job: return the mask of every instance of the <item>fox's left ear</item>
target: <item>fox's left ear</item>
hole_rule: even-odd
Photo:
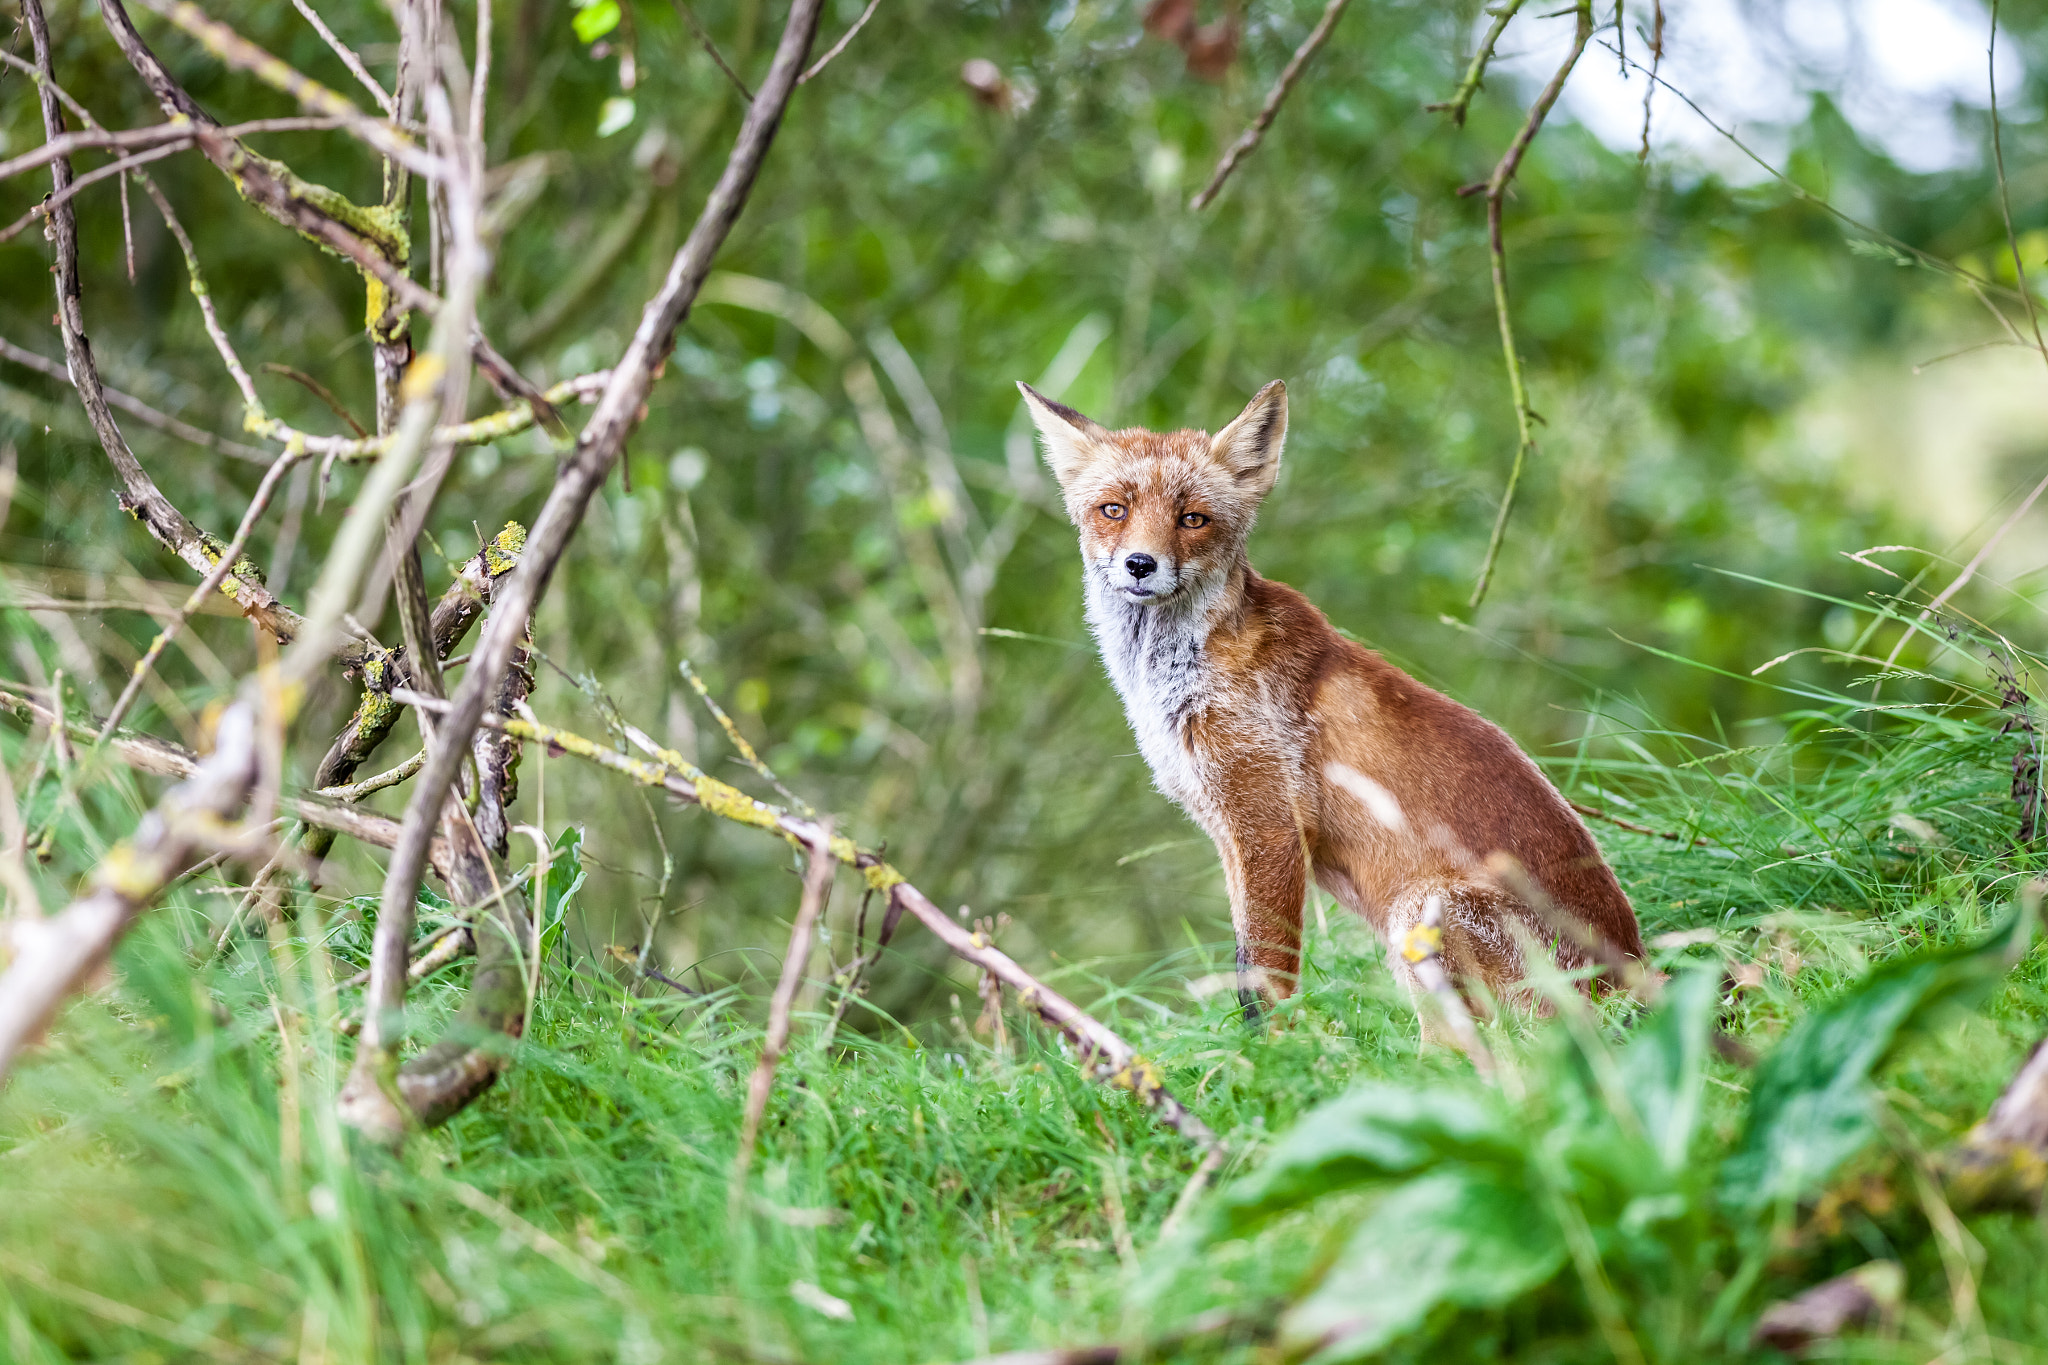
[[[1287,425],[1287,402],[1284,382],[1275,379],[1261,389],[1238,417],[1212,438],[1211,456],[1227,469],[1240,486],[1261,498],[1271,489],[1277,477]]]

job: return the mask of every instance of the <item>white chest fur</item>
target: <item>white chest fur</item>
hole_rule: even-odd
[[[1200,599],[1151,605],[1137,604],[1092,576],[1087,588],[1087,617],[1109,674],[1125,706],[1127,717],[1160,790],[1198,819],[1207,822],[1199,760],[1186,741],[1186,724],[1209,702],[1210,682],[1204,654],[1210,627],[1208,604]]]

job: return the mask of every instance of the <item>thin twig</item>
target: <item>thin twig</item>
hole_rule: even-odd
[[[1994,160],[2002,218],[2016,274],[2016,281],[2037,352],[2048,362],[2048,343],[2044,343],[2034,299],[2029,286],[2011,211],[2008,183],[2002,149],[2002,123],[1999,111],[1995,67],[1999,14],[1999,0],[1991,0],[1989,37],[1987,45],[1987,79]]]
[[[820,837],[811,847],[801,899],[771,1003],[762,1048],[749,1081],[743,1119],[729,1189],[729,1218],[735,1219],[744,1202],[747,1180],[760,1127],[773,1086],[774,1078],[790,1034],[791,1014],[797,994],[802,985],[815,933],[828,901],[836,864],[832,853],[830,821],[820,824]]]
[[[207,450],[246,462],[268,465],[275,453],[234,442],[205,431],[157,409],[122,391],[103,385],[102,393],[109,406],[127,413],[153,428]],[[63,364],[0,338],[0,358],[69,385],[69,376]]]
[[[1205,187],[1189,201],[1189,210],[1199,212],[1212,202],[1238,164],[1258,147],[1279,109],[1311,58],[1327,38],[1348,5],[1349,0],[1329,0],[1322,17],[1294,53],[1269,93],[1257,116],[1220,159]]]
[[[213,19],[188,0],[141,0],[144,5],[197,40],[223,63],[248,72],[264,83],[294,99],[311,112],[341,120],[348,131],[383,156],[424,178],[444,179],[448,169],[391,123],[367,116],[345,96],[299,72],[218,20]]]
[[[369,72],[358,55],[338,38],[306,0],[292,0],[294,7],[308,22],[349,71],[368,92],[388,117],[396,119],[399,113],[392,98]]]
[[[86,150],[133,150],[171,144],[196,145],[198,132],[189,124],[165,123],[132,129],[111,131],[94,127],[69,133],[0,163],[0,181],[35,168],[55,158]],[[342,120],[330,117],[294,117],[249,121],[224,128],[223,134],[237,137],[266,132],[331,130],[342,126]],[[17,62],[11,55],[0,51],[0,61]]]
[[[172,618],[161,627],[142,658],[134,665],[126,685],[110,711],[96,742],[104,743],[126,715],[145,680],[165,650],[198,610],[232,573],[239,571],[253,577],[256,571],[252,563],[242,568],[242,555],[256,522],[268,507],[283,476],[306,455],[300,450],[289,450],[275,460],[258,487],[232,539],[219,552],[215,567],[191,592]]]
[[[307,824],[340,833],[376,847],[389,848],[397,842],[399,826],[396,820],[355,806],[337,803],[314,794],[288,796],[284,804],[289,814]],[[190,779],[200,771],[201,756],[180,746],[144,733],[124,730],[117,732],[102,752],[141,772],[180,779]],[[0,709],[29,724],[50,727],[54,738],[60,734],[68,754],[70,742],[92,743],[101,727],[89,717],[68,721],[59,708],[36,700],[33,696],[0,689]],[[428,861],[445,880],[446,846],[437,838]]]
[[[260,403],[252,380],[233,347],[213,305],[212,296],[200,266],[196,247],[168,200],[150,179],[144,177],[145,186],[168,229],[178,243],[187,269],[189,287],[199,306],[206,331],[225,367],[243,398],[246,410],[260,413]]]
[[[280,362],[266,361],[261,364],[262,370],[290,379],[316,396],[359,438],[369,434],[328,387],[310,374]]]
[[[1983,295],[1995,294],[2012,300],[2018,291],[1935,255],[1843,211],[1828,200],[1805,189],[1782,170],[1770,163],[1733,132],[1710,116],[1696,101],[1661,75],[1632,58],[1625,58],[1629,67],[1649,77],[1654,87],[1666,90],[1685,105],[1710,128],[1797,199],[1812,204],[1842,224],[1913,259],[1918,264],[1959,281]],[[1603,42],[1602,46],[1613,52],[1615,48]]]
[[[268,439],[301,444],[308,454],[320,456],[325,463],[366,464],[380,460],[397,442],[397,434],[355,437],[325,436],[302,431],[262,414],[248,425]],[[531,428],[537,420],[532,404],[524,404],[466,422],[434,427],[427,437],[428,445],[458,447],[493,444]],[[613,375],[609,370],[574,377],[551,386],[541,395],[550,405],[559,406],[574,401],[589,403],[601,394]]]
[[[1648,40],[1652,58],[1648,73],[1650,78],[1645,88],[1643,104],[1643,118],[1639,163],[1646,163],[1650,150],[1652,98],[1655,92],[1664,49],[1665,17],[1661,0],[1653,0],[1653,28]],[[1624,50],[1617,45],[1617,54],[1622,64],[1624,78],[1627,72],[1628,60]]]
[[[1533,425],[1537,419],[1528,398],[1509,305],[1503,226],[1505,196],[1513,177],[1591,37],[1593,27],[1591,0],[1577,0],[1574,42],[1568,54],[1529,110],[1528,116],[1488,181],[1472,190],[1484,189],[1487,204],[1488,240],[1495,307],[1515,415],[1518,439],[1511,469],[1468,608],[1475,611],[1484,600],[1515,501],[1526,458],[1535,448]]]
[[[1711,845],[1717,842],[1702,835],[1689,835],[1659,829],[1623,818],[1608,811],[1573,799],[1569,803],[1575,811],[1584,816],[1602,821],[1631,832],[1685,845],[1689,848]]]
[[[711,713],[743,762],[766,781],[793,806],[808,817],[815,815],[811,808],[787,789],[776,775],[759,756],[692,667],[688,660],[679,661],[679,671]]]
[[[1490,11],[1493,21],[1478,45],[1464,75],[1449,100],[1426,106],[1428,112],[1449,112],[1454,125],[1462,127],[1465,123],[1470,103],[1483,84],[1484,75],[1495,53],[1496,46],[1505,28],[1522,6],[1525,0],[1507,0]]]
[[[426,754],[424,748],[396,767],[354,783],[318,788],[315,794],[330,800],[353,803],[371,794],[400,784],[416,774],[424,764]]]
[[[701,46],[746,102],[751,104],[755,97],[743,80],[728,64],[685,0],[672,0],[673,5],[697,39]],[[799,83],[807,77],[799,77]]]
[[[32,224],[70,201],[91,185],[110,178],[122,176],[145,165],[167,158],[185,149],[185,144],[173,143],[140,151],[78,177],[62,191],[45,197],[19,218],[4,228],[0,228],[0,242],[8,241]]]
[[[799,85],[807,83],[820,74],[830,62],[842,53],[877,10],[880,0],[869,0],[863,12],[835,44],[797,79]]]

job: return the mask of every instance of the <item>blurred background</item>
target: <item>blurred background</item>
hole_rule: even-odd
[[[1276,376],[1292,394],[1287,465],[1251,543],[1256,567],[1307,592],[1340,628],[1496,720],[1539,756],[1567,760],[1590,744],[1766,744],[1788,702],[1748,674],[1788,650],[1858,646],[1852,601],[1949,579],[2048,471],[2048,377],[2015,294],[1994,300],[1926,261],[1953,261],[2016,289],[1992,150],[1991,79],[2022,262],[2048,274],[2045,7],[2005,4],[1995,59],[1989,10],[1969,0],[1666,0],[1659,72],[1699,107],[1645,87],[1659,10],[1635,0],[1597,36],[1521,170],[1505,214],[1513,312],[1540,427],[1489,597],[1467,609],[1515,446],[1479,200],[1456,191],[1487,176],[1570,39],[1570,17],[1518,16],[1463,128],[1424,106],[1448,97],[1488,20],[1476,4],[1355,0],[1257,150],[1205,212],[1186,207],[1322,10],[1313,0],[1197,0],[1198,53],[1150,36],[1132,0],[883,0],[868,28],[802,93],[617,477],[594,507],[536,620],[542,718],[602,735],[595,693],[725,778],[762,793],[677,671],[687,659],[784,781],[948,905],[1011,918],[1002,942],[1021,959],[1128,961],[1229,934],[1222,881],[1206,839],[1154,790],[1084,631],[1073,537],[1037,459],[1012,381],[1024,378],[1110,425],[1217,427]],[[500,9],[489,138],[497,245],[484,325],[527,375],[545,383],[611,364],[723,162],[744,105],[667,0],[518,0]],[[145,611],[21,609],[50,599],[177,603],[189,577],[116,507],[113,479],[66,386],[0,360],[0,441],[19,469],[0,544],[0,671],[39,685],[61,670],[75,704],[102,713],[155,628]],[[665,971],[727,981],[768,967],[798,890],[781,846],[529,753],[518,819],[583,824],[592,874],[570,942],[594,970],[646,939]],[[305,371],[367,422],[372,384],[357,276],[261,218],[191,154],[156,169],[196,237],[221,314],[244,357]],[[203,334],[176,245],[138,200],[131,284],[112,183],[82,198],[87,323],[108,381],[211,432],[237,433],[240,407]],[[431,520],[430,590],[507,519],[530,521],[552,480],[558,447],[539,431],[463,454]],[[338,467],[325,482],[303,470],[255,542],[275,592],[300,603],[362,471]],[[203,619],[134,723],[187,739],[253,651],[238,621]],[[225,536],[261,469],[124,422],[138,455],[188,516]],[[2016,524],[1961,602],[2023,644],[2039,648],[2048,502]],[[87,5],[51,7],[64,84],[111,127],[158,117]],[[288,114],[288,103],[138,10],[137,23],[198,99],[223,120]],[[0,245],[0,337],[54,358],[47,245],[33,228]],[[760,0],[698,0],[693,11],[743,77],[758,79],[782,16]],[[295,13],[270,5],[227,14],[247,35],[345,93],[352,80]],[[370,200],[377,164],[339,134],[259,139],[307,175]],[[354,703],[339,677],[299,724],[293,761],[306,777]],[[381,6],[354,0],[322,12],[382,72],[395,46]],[[0,72],[0,157],[42,141],[32,84]],[[257,375],[272,411],[307,430],[340,430],[337,416],[286,377]],[[344,840],[326,895],[375,890],[377,864]],[[907,1010],[944,981],[900,966],[875,999]],[[54,905],[98,851],[59,846],[42,885]],[[1799,654],[1767,678],[1852,677],[1839,660]],[[0,218],[25,213],[47,181],[0,183]],[[859,0],[832,0],[821,46],[859,16]],[[382,755],[394,763],[417,746],[409,720]]]

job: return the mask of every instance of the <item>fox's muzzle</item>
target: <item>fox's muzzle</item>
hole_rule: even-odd
[[[1100,566],[1110,586],[1135,602],[1157,601],[1172,596],[1181,584],[1181,574],[1174,562],[1143,551],[1119,552],[1110,555]]]

